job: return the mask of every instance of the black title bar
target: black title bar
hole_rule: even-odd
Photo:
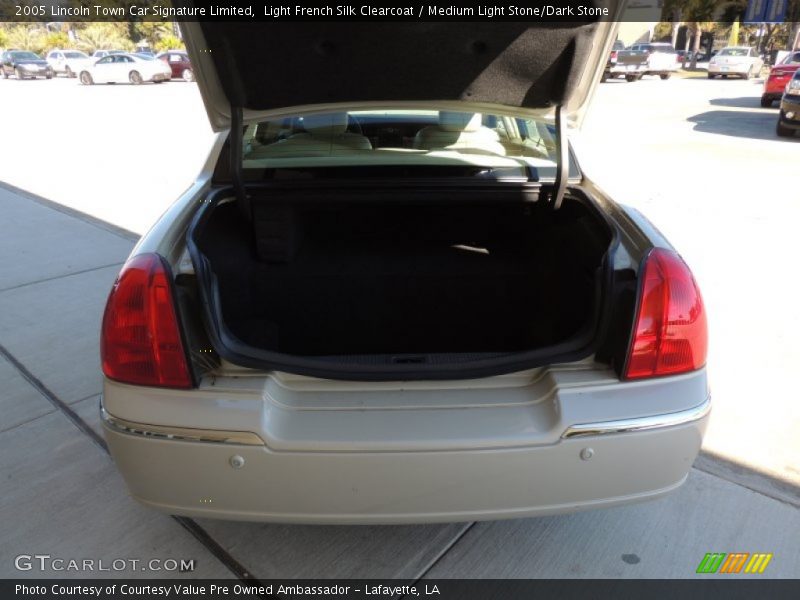
[[[310,4],[299,2],[238,2],[234,0],[207,1],[161,0],[32,0],[0,0],[0,22],[51,22],[188,21],[265,22],[278,20],[294,21],[474,21],[587,22],[617,20],[650,22],[661,20],[661,0],[638,0],[621,15],[617,14],[619,3],[615,0],[517,0],[501,1],[455,0],[440,2],[429,0],[392,0],[387,4],[380,2],[331,2],[320,4]]]
[[[721,575],[706,575],[684,580],[480,580],[446,579],[414,581],[394,580],[263,580],[259,581],[162,579],[158,580],[111,579],[31,580],[0,580],[0,599],[35,598],[41,600],[81,600],[91,598],[110,600],[140,600],[204,598],[210,600],[238,600],[246,598],[270,598],[290,600],[378,600],[423,598],[429,600],[532,600],[541,599],[576,600],[613,598],[617,600],[651,598],[673,598],[683,600],[723,598],[727,600],[766,598],[773,600],[796,600],[800,595],[800,581],[760,579],[756,574],[752,579],[732,578]]]

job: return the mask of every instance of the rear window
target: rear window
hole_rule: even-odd
[[[88,58],[87,55],[81,52],[65,52],[64,55],[67,58],[71,58],[75,59],[82,58]]]
[[[670,45],[665,45],[654,44],[643,47],[650,52],[659,53],[674,53],[675,51],[674,47]]]
[[[783,64],[800,64],[800,52],[796,52],[792,54],[791,54],[784,59],[782,63]]]
[[[24,51],[16,52],[9,52],[10,57],[15,60],[37,60],[41,58],[33,52],[22,52]]]
[[[724,49],[719,52],[718,56],[723,56],[744,57],[749,56],[749,49],[737,48],[727,48],[729,49]]]
[[[555,168],[555,128],[546,120],[480,113],[427,110],[360,110],[291,116],[249,125],[244,133],[243,166],[245,170],[286,167],[333,166],[355,166],[474,167],[485,173],[529,175],[533,171],[546,177],[551,176]]]

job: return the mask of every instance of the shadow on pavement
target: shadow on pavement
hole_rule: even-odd
[[[565,567],[541,555],[551,556],[568,544],[574,544],[569,552],[581,553],[588,537],[602,538],[601,546],[625,552],[632,545],[640,545],[640,532],[685,521],[684,509],[718,490],[706,481],[688,490],[682,501],[676,493],[670,509],[662,502],[624,512],[596,511],[581,518],[569,515],[483,524],[473,538],[462,539],[472,526],[462,524],[442,525],[367,527],[325,527],[223,522],[205,519],[201,522],[179,517],[175,520],[237,577],[245,579],[255,576],[349,576],[362,578],[388,575],[397,577],[422,578],[458,544],[463,554],[455,554],[451,563],[442,563],[437,573],[448,573],[473,544],[480,556],[477,563],[487,563],[485,546],[481,547],[481,536],[494,535],[499,547],[508,548],[508,557],[524,557],[513,568],[516,573],[534,574],[542,567],[562,577],[605,576],[610,572],[626,573],[617,567],[601,566],[584,573],[569,570],[570,562],[565,559]],[[712,453],[704,452],[695,463],[696,469],[795,507],[800,506],[800,491],[795,485]],[[81,212],[61,206],[46,199],[0,183],[1,187],[21,197],[131,238],[138,237]],[[80,433],[94,439],[92,423],[66,406],[53,390],[50,401],[75,424],[79,426]],[[715,539],[739,539],[739,524],[725,520]],[[51,318],[62,318],[63,306],[54,299],[48,310],[52,310]],[[735,121],[742,111],[716,111],[696,116],[721,114]],[[692,548],[685,535],[671,541],[678,549]],[[616,532],[627,523],[630,528],[608,543],[603,536]],[[132,520],[138,516],[122,507],[119,514]],[[493,573],[507,573],[505,564],[494,567]],[[88,397],[94,406],[91,414],[96,416],[96,398]],[[699,512],[697,518],[703,521],[710,512]],[[140,543],[152,544],[150,537],[144,537]],[[40,266],[32,262],[28,268],[35,270]],[[769,122],[774,129],[774,114]],[[43,338],[41,343],[53,343]]]
[[[134,232],[115,225],[84,212],[67,206],[20,188],[4,181],[0,180],[0,188],[4,189],[12,193],[30,200],[51,209],[68,215],[80,220],[91,224],[127,239],[136,242],[141,236]]]
[[[689,117],[687,121],[695,124],[694,131],[744,138],[791,142],[792,138],[779,138],[775,131],[777,116],[774,111],[769,111],[765,109],[763,113],[747,111],[725,110],[712,110]]]
[[[734,82],[748,82],[754,86],[762,87],[766,78],[761,75],[755,76],[748,80],[734,75],[726,77],[727,78],[719,77],[708,79],[706,71],[693,71],[689,70],[686,72],[694,74],[701,73],[702,76],[689,77],[686,79],[691,79],[697,81],[703,81],[709,83],[709,84],[713,82],[717,85],[724,86]]]
[[[729,98],[718,98],[712,99],[708,102],[714,106],[721,106],[739,108],[755,108],[766,111],[767,109],[760,106],[760,97],[748,96],[747,97]]]
[[[763,470],[742,463],[738,461],[707,450],[702,450],[694,464],[694,468],[714,475],[729,481],[734,481],[738,484],[752,490],[800,508],[800,487],[791,481],[785,480]]]

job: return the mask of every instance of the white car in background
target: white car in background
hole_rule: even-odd
[[[123,54],[126,52],[123,50],[95,50],[91,57],[96,60],[113,54]]]
[[[88,66],[80,72],[80,80],[83,85],[90,85],[96,83],[130,83],[136,85],[150,81],[156,83],[167,81],[171,78],[171,69],[163,62],[152,57],[133,53],[122,53],[107,56],[97,61],[94,65]]]
[[[78,73],[90,66],[95,61],[83,52],[75,50],[63,50],[55,49],[47,54],[46,59],[56,75],[63,73],[68,77],[76,77]]]
[[[754,48],[742,46],[735,47],[726,47],[721,50],[710,60],[708,68],[708,78],[711,79],[721,76],[726,79],[729,74],[747,79],[759,75],[764,63]]]

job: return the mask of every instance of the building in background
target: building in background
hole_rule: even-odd
[[[653,39],[655,27],[662,18],[663,0],[629,0],[623,19],[618,28],[618,38],[627,46],[632,44],[649,42]]]

